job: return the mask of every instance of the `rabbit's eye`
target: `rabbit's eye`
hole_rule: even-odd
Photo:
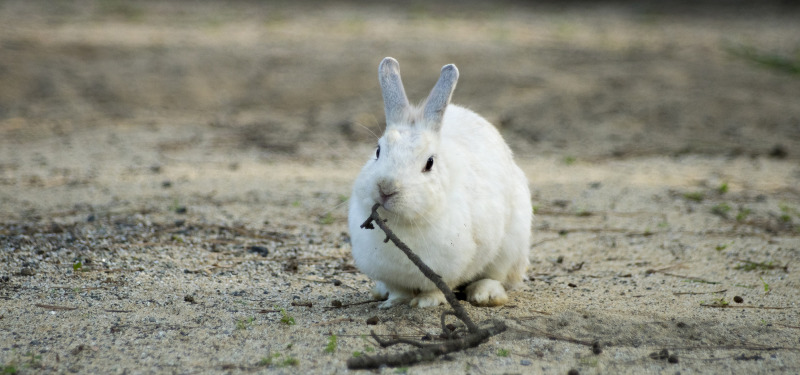
[[[431,169],[434,163],[434,159],[432,155],[427,161],[427,162],[423,171],[424,172],[429,172]]]
[[[376,159],[378,159],[380,155],[380,146],[378,145],[376,152]]]

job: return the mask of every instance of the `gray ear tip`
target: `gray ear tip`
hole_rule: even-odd
[[[444,66],[443,67],[441,73],[443,75],[447,74],[448,75],[453,75],[458,78],[459,72],[457,68],[454,64],[449,64]]]
[[[386,57],[381,61],[380,66],[381,70],[385,67],[399,67],[399,64],[397,60],[391,57]]]

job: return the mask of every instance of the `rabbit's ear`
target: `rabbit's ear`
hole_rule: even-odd
[[[402,82],[399,69],[399,63],[394,59],[390,57],[384,58],[379,66],[379,79],[385,106],[386,121],[387,125],[399,122],[402,120],[404,113],[408,108],[409,104]]]
[[[449,104],[459,76],[458,70],[455,65],[450,64],[443,67],[439,79],[426,100],[423,113],[426,120],[438,130],[441,126],[444,113],[447,106]]]

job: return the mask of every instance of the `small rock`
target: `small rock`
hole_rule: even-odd
[[[602,353],[602,348],[599,342],[597,341],[596,341],[592,343],[592,353],[596,355],[598,355]]]
[[[81,344],[78,345],[69,352],[73,355],[76,355],[88,348],[85,345]]]
[[[184,296],[184,301],[190,303],[194,304],[196,302],[194,297],[191,295],[188,295]]]
[[[580,375],[579,371],[578,370],[573,368],[574,369],[570,369],[567,374],[570,375]]]
[[[577,286],[576,284],[572,283],[568,283],[568,286],[572,288],[576,288]]]
[[[769,154],[770,157],[778,159],[784,159],[788,156],[788,152],[785,147],[781,144],[776,144],[772,149]]]
[[[670,357],[668,349],[664,349],[659,352],[653,352],[649,354],[649,357],[656,360],[665,360],[669,358]]]
[[[186,214],[187,212],[188,211],[186,206],[178,206],[175,210],[176,213],[179,214]]]
[[[20,275],[23,276],[34,276],[35,274],[35,270],[32,268],[27,267],[23,267],[20,271]]]
[[[739,303],[743,303],[743,298],[740,296],[736,296],[733,298],[734,302]]]
[[[678,357],[674,354],[668,357],[668,363],[675,364],[679,363]]]
[[[533,363],[530,360],[524,359],[520,361],[520,365],[525,366],[529,366]]]
[[[338,286],[342,285],[342,282],[340,280],[336,279],[335,278],[332,282],[334,286]]]
[[[376,316],[374,316],[367,319],[366,322],[369,325],[377,325],[379,322],[379,318]]]
[[[87,218],[87,222],[93,222],[97,219],[96,218],[94,214],[90,214]]]
[[[331,303],[331,306],[335,308],[341,308],[343,305],[341,301],[337,300],[333,300]]]
[[[255,245],[250,247],[248,251],[251,252],[256,253],[264,257],[268,256],[269,254],[269,249],[265,247]]]
[[[168,180],[166,180],[161,183],[162,188],[168,188],[172,187],[172,182]]]

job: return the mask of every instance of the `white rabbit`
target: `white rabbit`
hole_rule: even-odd
[[[379,307],[384,308],[407,302],[416,307],[437,306],[445,301],[444,296],[394,244],[384,242],[385,234],[378,229],[370,230],[359,227],[370,215],[373,204],[380,203],[379,213],[398,237],[452,288],[468,284],[466,291],[469,302],[481,306],[497,306],[507,303],[506,289],[520,286],[527,270],[532,210],[527,179],[513,159],[512,153],[494,126],[472,111],[449,103],[458,78],[458,70],[453,64],[442,67],[440,78],[424,103],[418,107],[409,105],[401,80],[398,61],[387,56],[379,65],[379,79],[384,100],[387,125],[373,158],[366,163],[355,182],[349,206],[349,228],[354,259],[357,267],[377,283],[372,294],[377,298],[388,298]]]

